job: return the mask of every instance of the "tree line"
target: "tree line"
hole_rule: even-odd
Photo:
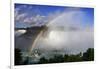
[[[54,57],[47,59],[45,57],[41,57],[37,63],[34,64],[42,64],[53,63],[57,63],[70,62],[75,62],[88,61],[93,61],[94,59],[94,48],[88,48],[86,52],[82,53],[81,52],[78,54],[69,54],[71,55],[67,54],[64,55],[60,54],[55,54]],[[21,60],[22,62],[22,57],[21,50],[19,49],[15,49],[15,65],[28,65],[29,64],[28,61],[29,63],[29,58],[27,57],[25,61],[22,63]]]

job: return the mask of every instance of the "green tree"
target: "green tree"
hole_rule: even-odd
[[[68,62],[69,55],[65,54],[64,57],[64,62]]]
[[[41,57],[39,63],[39,64],[48,63],[48,61],[45,57]]]
[[[64,62],[64,60],[63,55],[59,54],[58,54],[54,56],[54,61],[58,63],[60,62]]]
[[[81,52],[78,54],[73,55],[75,54],[72,55],[71,53],[70,55],[66,54],[64,56],[64,62],[71,62],[82,61],[82,53]]]
[[[29,62],[29,57],[26,57],[26,60],[22,63],[25,65],[27,65]]]
[[[21,57],[22,53],[21,55],[21,50],[17,48],[15,50],[15,57],[14,55],[15,59],[15,65],[20,65],[22,61],[22,55]]]
[[[84,54],[83,52],[83,60],[86,61],[93,61],[94,59],[94,49],[93,48],[89,48]]]

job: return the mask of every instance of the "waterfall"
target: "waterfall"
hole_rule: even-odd
[[[61,15],[60,15],[45,25],[48,29],[49,30],[44,30],[47,28],[45,28],[42,30],[40,32],[37,36],[35,40],[33,41],[32,46],[30,49],[30,52],[28,53],[31,53],[33,49],[36,45],[39,39],[42,37],[43,33],[44,33],[51,30],[51,29],[54,27],[50,25],[54,22],[54,21],[59,19],[60,17],[61,19]]]

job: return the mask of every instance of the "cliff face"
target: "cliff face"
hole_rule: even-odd
[[[27,31],[19,36],[16,36],[16,33],[15,36],[15,48],[18,48],[22,50],[23,51],[29,51],[32,46],[32,44],[33,44],[35,39],[36,39],[38,34],[41,33],[39,32],[43,30],[47,27],[43,26],[39,27],[40,26],[34,26],[36,27],[23,28],[17,28],[14,30],[23,30],[23,29]]]

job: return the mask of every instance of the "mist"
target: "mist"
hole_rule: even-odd
[[[84,52],[89,48],[93,48],[94,46],[94,33],[93,26],[90,26],[88,22],[84,23],[82,22],[85,22],[84,16],[87,14],[79,9],[78,10],[74,9],[76,10],[71,10],[67,11],[65,10],[64,12],[58,13],[58,10],[57,13],[52,15],[52,14],[49,15],[46,21],[44,19],[44,22],[49,22],[45,25],[49,28],[45,30],[45,31],[41,33],[41,32],[38,34],[36,34],[40,36],[38,38],[36,37],[36,39],[32,37],[35,37],[34,35],[26,36],[27,37],[19,36],[21,37],[16,37],[16,46],[21,49],[25,51],[26,50],[28,49],[29,50],[39,49],[40,50],[44,53],[42,54],[47,54],[48,52],[52,52],[53,50],[57,50],[63,53],[74,54],[81,53],[79,52]],[[34,43],[33,39],[37,41]],[[37,21],[36,23],[38,23]],[[46,36],[43,36],[44,35]]]
[[[89,48],[93,48],[94,44],[94,37],[93,30],[93,26],[89,26],[88,23],[85,23],[83,26],[83,17],[85,14],[85,13],[79,10],[78,11],[74,10],[76,11],[72,11],[72,10],[67,12],[65,11],[62,13],[61,13],[51,21],[47,24],[48,30],[46,30],[44,34],[47,36],[43,37],[42,36],[43,32],[42,35],[40,32],[41,36],[42,37],[40,37],[35,45],[37,45],[33,48],[37,49],[35,48],[39,49],[38,48],[43,50],[47,50],[45,52],[52,50],[61,50],[59,51],[63,50],[62,51],[64,50],[65,52],[75,54],[80,52],[84,52]]]

